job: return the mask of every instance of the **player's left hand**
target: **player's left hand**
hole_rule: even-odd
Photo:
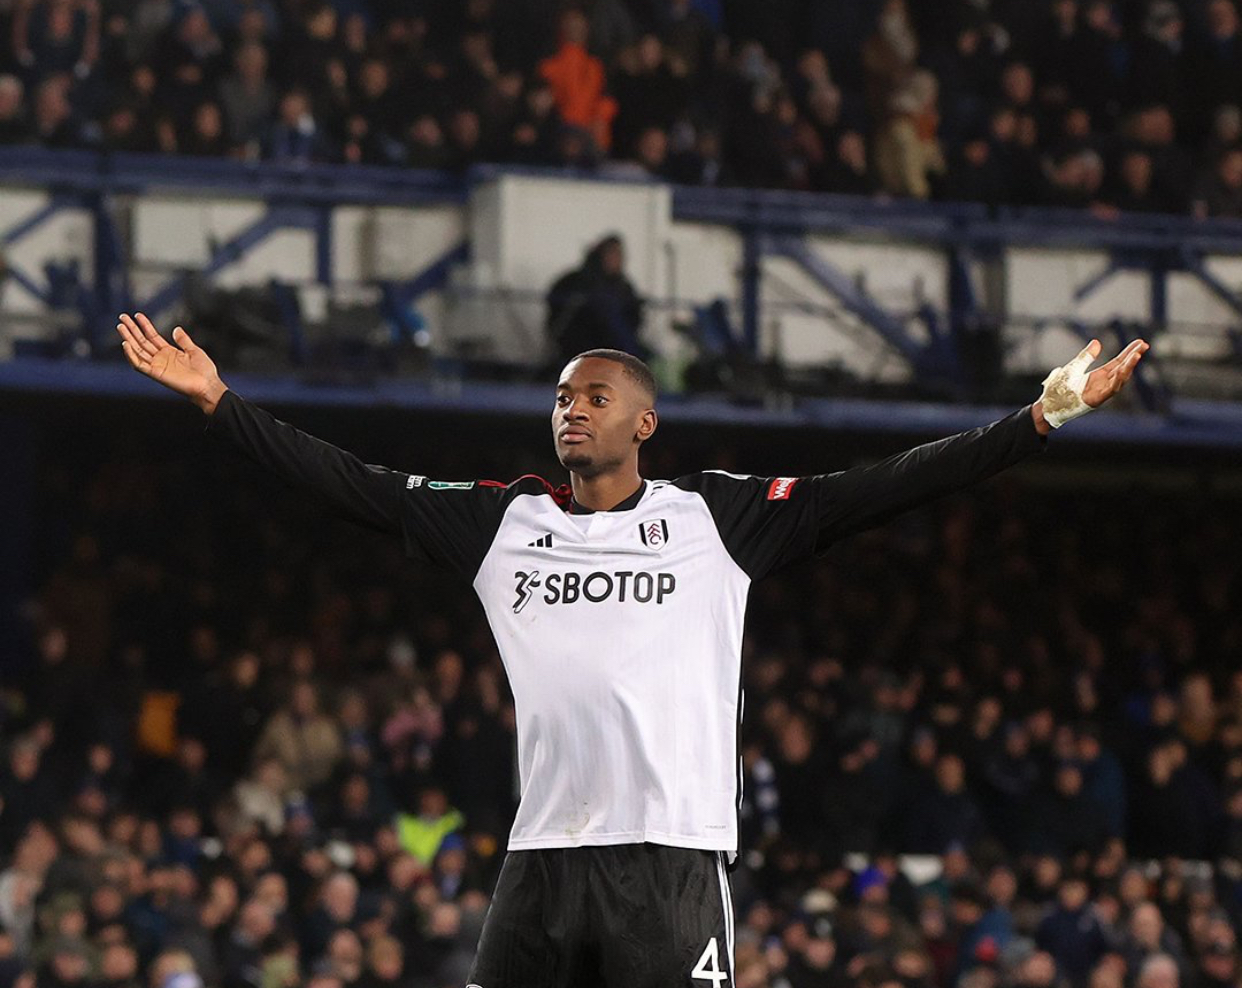
[[[1146,341],[1140,339],[1132,342],[1110,361],[1089,374],[1082,394],[1084,402],[1093,408],[1098,407],[1118,393],[1129,379],[1149,346]],[[1099,355],[1102,348],[1099,340],[1093,340],[1074,360],[1084,360],[1084,366],[1090,366]]]
[[[1050,428],[1057,428],[1103,404],[1120,391],[1149,347],[1146,341],[1140,339],[1129,344],[1121,353],[1096,370],[1088,372],[1090,366],[1101,353],[1100,340],[1092,340],[1079,354],[1066,364],[1053,370],[1044,381],[1044,389],[1039,401],[1032,408],[1038,431],[1045,436]]]

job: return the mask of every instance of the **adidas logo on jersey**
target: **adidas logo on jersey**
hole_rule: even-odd
[[[551,548],[553,544],[551,532],[538,539],[527,544],[528,547]]]

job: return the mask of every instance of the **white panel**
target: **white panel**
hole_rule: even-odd
[[[874,243],[815,237],[808,239],[812,248],[827,261],[853,278],[861,278],[869,294],[886,308],[912,309],[921,301],[927,301],[942,309],[947,306],[948,266],[943,250],[892,243]]]
[[[1105,322],[1115,318],[1127,320],[1146,321],[1151,318],[1150,301],[1150,276],[1144,272],[1132,271],[1120,271],[1113,275],[1079,304],[1074,315],[1086,322]]]
[[[703,224],[675,223],[670,226],[668,234],[672,264],[670,287],[677,298],[703,302],[719,298],[734,299],[739,296],[739,276],[743,261],[743,238],[734,230],[725,227]]]
[[[296,283],[314,280],[316,267],[314,234],[310,231],[299,229],[282,229],[273,233],[237,261],[221,270],[215,277],[215,284],[230,289],[246,285],[260,285],[270,279]]]
[[[1242,295],[1242,257],[1234,256],[1215,256],[1205,258],[1205,265],[1211,274],[1221,281],[1237,294]]]
[[[1074,289],[1104,270],[1110,261],[1105,252],[1070,252],[1043,250],[1014,249],[1006,251],[1005,260],[1008,289],[1008,310],[1011,316],[1038,318],[1062,318],[1075,311]]]
[[[45,266],[48,262],[77,262],[81,278],[89,282],[93,277],[94,250],[92,217],[86,210],[62,209],[12,243],[0,247],[6,259],[41,287],[46,287]],[[32,216],[48,202],[49,197],[43,193],[5,189],[0,195],[0,229],[9,228]],[[17,316],[45,315],[45,305],[12,279],[7,279],[0,303],[4,312]]]
[[[1062,323],[1051,323],[1040,328],[1028,325],[1007,327],[1004,332],[1005,348],[1004,368],[1011,374],[1037,375],[1041,377],[1054,368],[1063,364],[1083,348],[1083,339]]]
[[[205,227],[207,235],[218,244],[228,241],[259,220],[267,210],[266,205],[257,201],[232,199],[208,200],[208,208],[205,214]]]
[[[172,266],[199,267],[205,264],[209,256],[206,232],[209,204],[205,202],[152,200],[137,200],[133,213],[133,258],[138,263],[164,264]]]
[[[627,256],[626,272],[643,295],[665,297],[669,262],[664,247],[669,238],[671,191],[667,186],[507,177],[477,189],[471,203],[472,243],[478,246],[479,274],[488,273],[496,285],[545,290],[555,277],[580,264],[587,249],[608,233],[619,233],[625,241]]]
[[[0,296],[0,308],[3,312],[17,316],[28,316],[45,314],[47,310],[42,300],[28,292],[24,287],[11,278],[5,278]],[[28,272],[38,285],[45,287],[45,281],[40,270]]]
[[[145,197],[135,201],[132,219],[133,240],[132,249],[135,263],[157,265],[173,268],[200,268],[208,262],[213,247],[225,242],[259,219],[265,213],[265,206],[257,201],[187,197]]]
[[[776,357],[792,366],[817,366],[842,369],[861,377],[890,381],[909,380],[910,370],[905,360],[886,346],[874,331],[844,311],[824,315],[782,310],[778,306],[762,317],[760,346],[764,355]],[[764,302],[798,301],[839,309],[837,304],[808,273],[793,261],[780,257],[764,259]]]
[[[1239,320],[1238,314],[1221,300],[1193,275],[1185,274],[1175,274],[1170,276],[1168,284],[1168,309],[1170,322],[1174,324],[1181,322],[1187,323],[1224,325],[1237,324]]]
[[[1242,319],[1236,311],[1219,298],[1193,275],[1179,274],[1171,276],[1168,295],[1169,317],[1171,323],[1213,324],[1222,327],[1240,325]],[[1205,258],[1205,268],[1242,300],[1242,258],[1236,257],[1217,256]]]
[[[466,224],[464,210],[455,206],[415,208],[378,208],[373,211],[370,238],[364,256],[369,255],[369,261],[363,263],[363,276],[383,280],[408,280],[466,239]]]
[[[0,193],[0,229],[7,230],[31,216],[46,204],[50,198],[46,193],[24,189],[4,188]]]
[[[556,278],[581,264],[588,249],[609,233],[619,233],[626,246],[626,273],[644,297],[667,299],[670,274],[679,257],[671,225],[671,190],[664,186],[508,176],[474,189],[471,198],[469,224],[473,258],[466,284],[489,297],[457,308],[452,318],[456,340],[467,335],[499,356],[535,363],[543,359],[545,311],[541,298]],[[663,346],[671,341],[671,312],[653,305],[648,311],[643,334],[645,341]],[[469,321],[474,326],[460,337],[456,331]]]

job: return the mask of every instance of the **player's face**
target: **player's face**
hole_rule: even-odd
[[[570,362],[561,374],[552,415],[552,426],[557,456],[565,468],[584,477],[595,477],[617,468],[636,456],[639,445],[655,430],[655,415],[645,394],[626,374],[622,366],[613,361],[597,358],[582,358]]]

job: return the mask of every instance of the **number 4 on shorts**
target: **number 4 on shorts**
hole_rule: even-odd
[[[714,988],[720,988],[728,979],[728,974],[720,969],[717,939],[712,936],[691,973],[692,978],[710,981]]]

